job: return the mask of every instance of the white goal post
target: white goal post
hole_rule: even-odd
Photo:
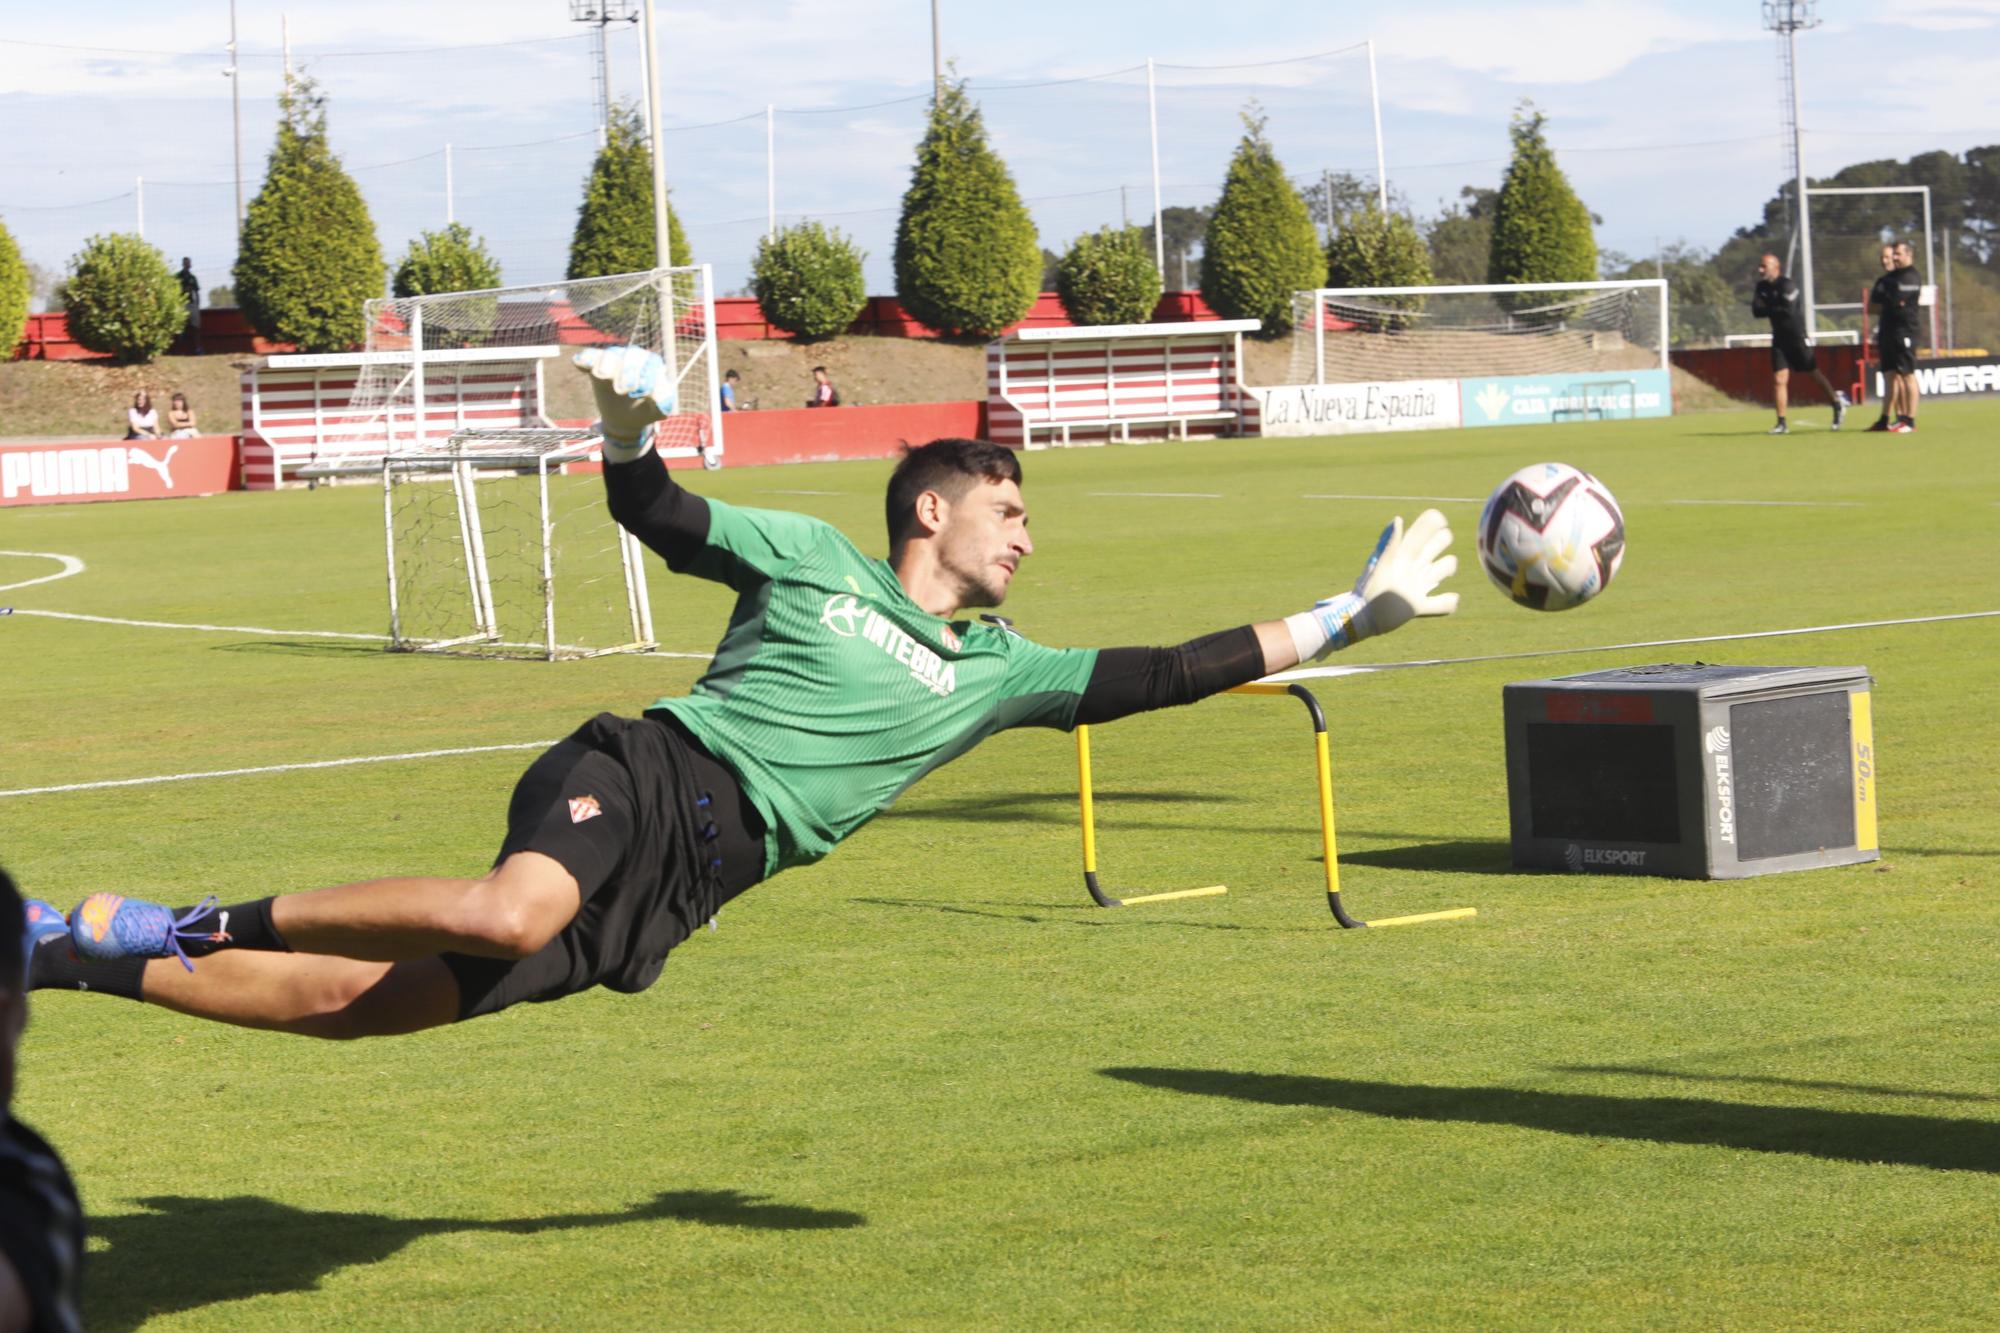
[[[567,363],[582,346],[624,344],[646,347],[663,357],[676,389],[676,410],[654,428],[658,454],[719,467],[723,456],[711,271],[704,265],[550,284],[368,302],[369,340],[345,423],[372,445],[381,479],[392,649],[496,657],[573,658],[654,648],[642,549],[610,518],[599,478],[602,440],[585,419],[595,414],[588,377]],[[533,376],[480,377],[482,355],[509,352],[535,366]]]
[[[1668,284],[1655,278],[1620,281],[1321,289],[1295,293],[1291,384],[1333,384],[1669,369]]]

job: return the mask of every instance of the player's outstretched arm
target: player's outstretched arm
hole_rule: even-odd
[[[1368,638],[1391,632],[1414,618],[1449,615],[1457,609],[1459,595],[1436,590],[1457,571],[1457,558],[1447,553],[1453,536],[1441,512],[1428,509],[1406,530],[1399,516],[1384,529],[1352,590],[1322,600],[1308,610],[1289,617],[1212,634],[1169,649],[1121,648],[1101,651],[1074,720],[1089,725],[1156,708],[1189,703],[1258,678],[1314,660]]]
[[[599,416],[597,427],[602,438],[608,506],[615,520],[676,569],[682,567],[706,542],[711,522],[707,501],[678,485],[652,447],[655,424],[674,412],[676,393],[661,357],[642,348],[627,345],[585,349],[573,362],[589,375]]]

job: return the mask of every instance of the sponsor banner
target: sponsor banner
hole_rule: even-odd
[[[1461,425],[1459,384],[1451,379],[1250,388],[1260,403],[1262,436],[1302,436],[1453,427]]]
[[[232,436],[203,436],[191,438],[126,441],[55,441],[0,444],[0,507],[86,501],[177,497],[210,494],[229,490],[235,470],[235,442]]]
[[[1920,397],[2000,394],[2000,358],[1981,357],[1921,358],[1916,361],[1915,375]],[[1877,365],[1874,371],[1874,389],[1877,400],[1886,399],[1885,379]]]
[[[1467,427],[1669,416],[1673,407],[1669,372],[1652,369],[1543,376],[1510,376],[1460,380],[1462,421]]]

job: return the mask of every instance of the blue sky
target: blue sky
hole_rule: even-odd
[[[1710,247],[1755,217],[1783,173],[1776,39],[1762,29],[1757,0],[1542,0],[1506,6],[1449,0],[1390,7],[1291,0],[941,3],[945,53],[968,79],[1049,247],[1152,206],[1144,60],[1157,60],[1164,202],[1211,203],[1240,128],[1236,112],[1255,96],[1279,155],[1296,178],[1330,167],[1374,175],[1363,39],[1376,42],[1389,184],[1423,215],[1470,184],[1498,183],[1511,106],[1531,96],[1547,115],[1564,168],[1602,223],[1599,245],[1634,254],[1680,238]],[[323,83],[334,145],[367,196],[389,257],[446,216],[445,144],[452,144],[452,211],[486,237],[512,283],[558,277],[596,137],[590,43],[561,0],[239,0],[246,197],[257,189],[275,118],[281,14],[289,20],[294,62]],[[722,290],[742,287],[766,211],[765,106],[774,106],[779,220],[813,215],[849,231],[869,252],[870,290],[888,291],[894,220],[921,126],[931,55],[928,0],[658,0],[669,182],[698,259],[714,263]],[[143,192],[145,236],[212,284],[225,281],[234,248],[227,0],[172,4],[102,0],[86,9],[0,1],[0,214],[32,261],[58,270],[90,233],[134,228]],[[1823,0],[1820,27],[1800,37],[1808,170],[1822,174],[1854,161],[2000,141],[2000,0],[1860,4]],[[637,97],[640,53],[635,27],[611,29],[613,93]]]

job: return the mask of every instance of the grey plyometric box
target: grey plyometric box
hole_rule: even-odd
[[[1516,867],[1593,873],[1632,873],[1694,878],[1731,878],[1878,859],[1871,678],[1864,667],[1786,668],[1664,664],[1508,684],[1503,693],[1512,852]]]

